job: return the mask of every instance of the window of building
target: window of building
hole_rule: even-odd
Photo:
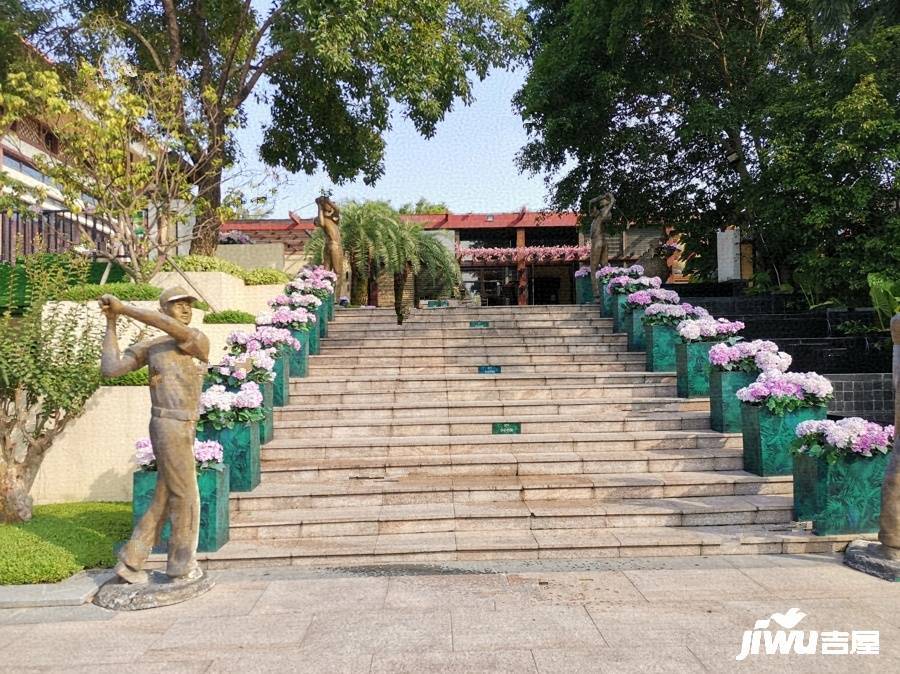
[[[486,229],[459,230],[460,246],[464,248],[508,248],[515,247],[516,243],[516,234],[515,229],[509,228],[490,228]]]
[[[577,227],[537,227],[525,229],[525,246],[574,246],[578,245],[578,231]]]

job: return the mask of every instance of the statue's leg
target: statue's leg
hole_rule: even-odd
[[[157,437],[152,439],[156,449],[158,470],[168,489],[168,510],[172,526],[168,547],[167,574],[172,577],[181,577],[189,575],[197,568],[196,557],[200,518],[200,501],[196,473],[196,464],[193,454],[195,431],[195,422],[169,418],[157,420]]]
[[[591,278],[593,294],[595,302],[601,302],[599,283],[596,274],[597,271],[600,267],[600,247],[592,243],[590,263],[591,271]]]
[[[882,490],[882,503],[880,519],[880,528],[879,539],[886,548],[885,555],[894,559],[900,559],[900,462],[898,458],[900,454],[900,447],[895,447],[885,474]]]

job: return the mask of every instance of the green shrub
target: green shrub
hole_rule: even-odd
[[[95,300],[99,299],[103,294],[112,294],[124,301],[151,301],[159,299],[162,289],[153,285],[132,283],[110,283],[105,285],[93,284],[86,284],[73,286],[61,294],[59,299],[80,302]]]
[[[233,309],[226,309],[221,311],[209,313],[204,316],[204,323],[211,324],[255,324],[255,316],[247,312]]]
[[[149,372],[147,366],[140,369],[117,377],[105,378],[101,379],[101,385],[106,386],[149,386]]]
[[[102,503],[96,502],[35,506],[33,519],[29,522],[17,525],[0,525],[0,585],[58,582],[86,568],[110,568],[116,563],[114,546],[128,538],[132,528],[131,503]]]
[[[287,283],[291,280],[290,276],[284,272],[279,270],[266,268],[258,268],[244,272],[243,279],[246,285],[254,286],[255,285],[283,285]]]

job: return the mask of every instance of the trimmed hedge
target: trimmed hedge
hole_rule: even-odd
[[[247,270],[229,261],[215,257],[199,255],[189,255],[175,258],[175,262],[180,269],[185,272],[201,272],[216,271],[228,274],[240,279],[247,285],[285,284],[290,280],[290,276],[282,271],[265,268]],[[163,269],[167,271],[175,271],[174,267],[167,262]]]
[[[245,311],[232,309],[226,309],[221,311],[209,313],[204,316],[204,323],[211,324],[255,324],[255,316]]]
[[[162,289],[149,284],[125,283],[111,283],[103,285],[93,284],[77,285],[70,288],[58,299],[81,302],[97,300],[104,294],[112,294],[124,301],[151,301],[159,299]]]
[[[100,381],[102,386],[149,386],[149,369],[145,367],[118,377],[104,378]]]
[[[243,279],[246,285],[252,286],[257,285],[281,285],[286,284],[292,279],[289,275],[282,271],[274,269],[264,268],[257,268],[245,272]]]
[[[84,569],[95,568],[110,568],[116,564],[114,546],[128,538],[132,529],[131,503],[95,502],[36,506],[31,522],[14,525],[0,525],[0,585],[58,582]]]

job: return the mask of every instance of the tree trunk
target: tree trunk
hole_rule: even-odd
[[[380,272],[373,267],[370,267],[370,275],[368,279],[368,289],[367,291],[368,297],[367,301],[368,305],[378,307],[378,296],[379,292],[378,283],[378,276]]]
[[[409,272],[409,265],[406,265],[401,273],[396,273],[393,277],[394,299],[394,307],[398,325],[402,325],[405,318],[403,302],[404,291]]]
[[[193,230],[193,238],[191,242],[190,253],[194,254],[211,256],[215,254],[218,244],[218,237],[221,225],[221,221],[217,210],[221,203],[221,194],[222,170],[218,168],[211,168],[202,173],[197,183],[200,197],[205,204],[198,214]]]
[[[19,523],[31,520],[33,500],[29,493],[35,477],[37,470],[29,467],[27,463],[19,463],[12,460],[0,474],[0,523]]]

